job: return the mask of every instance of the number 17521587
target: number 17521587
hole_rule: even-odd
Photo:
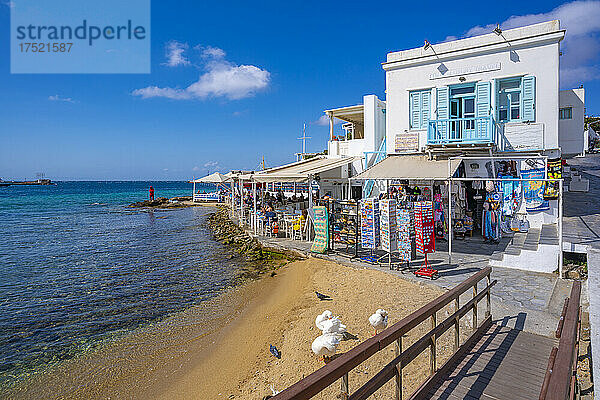
[[[21,52],[44,53],[67,53],[71,50],[73,43],[57,42],[48,42],[46,43],[42,42],[38,43],[34,42],[32,43],[24,42],[19,44],[20,50]]]

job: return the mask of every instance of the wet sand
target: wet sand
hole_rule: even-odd
[[[357,335],[361,341],[373,334],[367,318],[378,308],[386,308],[392,324],[443,293],[433,286],[415,284],[379,271],[346,267],[318,259],[292,262],[279,270],[276,276],[264,278],[230,290],[215,299],[133,333],[95,352],[64,363],[60,368],[36,377],[11,397],[20,398],[69,398],[104,399],[108,398],[161,399],[261,399],[271,392],[269,385],[281,390],[324,365],[311,351],[311,343],[320,333],[314,325],[315,316],[327,309],[340,316],[350,332]],[[392,345],[349,373],[350,387],[355,389],[370,378],[394,356]],[[429,362],[426,352],[405,369],[404,378],[405,395],[411,392],[428,376]],[[451,353],[451,336],[445,335],[438,342],[438,366]],[[428,320],[405,338],[405,347],[415,341],[430,325]],[[340,386],[336,383],[315,398],[335,398]],[[390,398],[394,387],[389,383],[372,398]],[[275,344],[283,353],[280,361],[269,353],[269,344]],[[344,352],[356,345],[359,341],[344,341],[337,352]],[[332,296],[332,301],[319,301],[314,294],[315,290]]]

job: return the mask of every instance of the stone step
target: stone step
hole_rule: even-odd
[[[535,228],[530,228],[526,235],[526,237],[522,247],[523,250],[527,250],[536,251],[538,247],[541,231],[541,229]]]
[[[543,224],[541,230],[539,243],[547,245],[559,245],[558,233],[558,229],[556,224]]]

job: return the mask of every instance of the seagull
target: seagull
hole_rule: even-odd
[[[321,301],[326,300],[332,300],[332,298],[328,295],[323,294],[316,291],[315,292],[316,295]]]
[[[334,334],[323,334],[314,340],[311,346],[313,352],[318,356],[325,362],[327,357],[328,358],[334,355],[340,342],[340,335]]]
[[[342,324],[339,317],[333,317],[322,322],[322,327],[323,334],[341,334],[346,332],[346,325]]]
[[[381,309],[378,309],[374,314],[369,317],[369,322],[371,325],[375,330],[375,334],[377,334],[377,331],[386,329],[388,322],[388,314],[385,310]]]
[[[320,330],[323,330],[323,322],[327,320],[332,318],[333,316],[332,312],[326,309],[323,313],[316,317],[315,322],[316,327]]]
[[[281,353],[274,345],[270,345],[270,350],[271,354],[273,354],[276,358],[281,359]]]
[[[276,395],[280,393],[280,392],[274,389],[274,385],[272,384],[271,383],[270,387],[272,394],[273,395],[267,395],[263,397],[263,400],[267,400],[272,398]]]

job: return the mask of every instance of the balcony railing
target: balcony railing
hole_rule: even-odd
[[[472,145],[479,144],[489,144],[494,143],[495,125],[492,115],[485,117],[465,118],[434,120],[430,120],[428,124],[427,141],[427,145],[431,146],[442,145],[455,145],[468,144]]]

